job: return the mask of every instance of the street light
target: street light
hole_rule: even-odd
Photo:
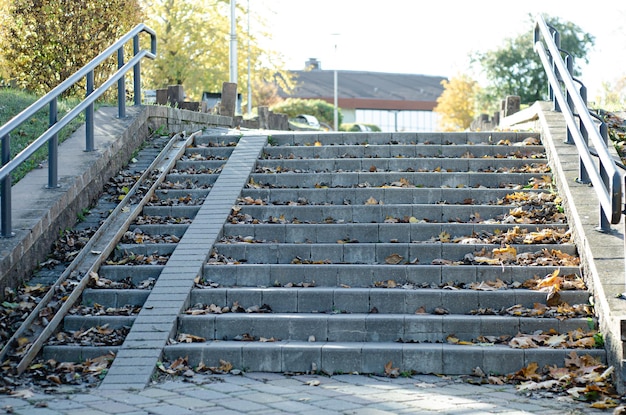
[[[338,131],[338,84],[337,61],[338,61],[337,54],[337,44],[336,37],[339,36],[339,33],[330,34],[334,37],[335,42],[334,43],[334,53],[335,57],[334,68],[334,112],[333,110],[334,131]]]
[[[236,23],[236,0],[230,0],[231,12],[230,43],[230,77],[229,82],[233,83],[237,83],[237,46]]]

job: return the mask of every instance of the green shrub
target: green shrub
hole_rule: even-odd
[[[320,123],[324,123],[333,126],[334,122],[334,106],[331,104],[319,99],[310,99],[310,100],[294,98],[289,98],[279,103],[274,105],[270,108],[273,112],[287,114],[290,118],[302,114],[311,115],[316,117]],[[341,109],[338,109],[338,124],[341,125],[342,117]]]

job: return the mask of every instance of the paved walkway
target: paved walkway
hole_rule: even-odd
[[[584,403],[574,401],[567,397],[541,397],[519,394],[513,385],[473,385],[459,378],[420,375],[410,378],[390,378],[353,375],[339,375],[331,377],[312,375],[289,376],[271,373],[248,373],[241,375],[196,375],[187,381],[181,379],[157,383],[141,391],[92,390],[78,393],[69,389],[66,393],[51,395],[37,393],[28,398],[17,398],[0,395],[0,409],[6,413],[30,415],[101,415],[105,414],[128,415],[176,415],[199,414],[223,415],[246,414],[264,415],[277,414],[321,415],[330,414],[378,415],[391,414],[455,414],[459,415],[492,414],[540,414],[544,415],[607,414],[612,412],[593,409]]]

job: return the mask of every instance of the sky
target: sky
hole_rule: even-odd
[[[469,74],[482,83],[481,74],[471,73],[469,56],[473,53],[497,49],[503,46],[505,40],[533,30],[533,24],[530,17],[542,13],[572,22],[595,37],[595,47],[588,52],[589,64],[582,66],[581,80],[588,88],[590,101],[601,93],[603,82],[615,83],[619,78],[626,76],[626,0],[587,1],[579,0],[383,0],[250,0],[251,25],[254,29],[254,13],[264,15],[273,38],[267,41],[267,47],[280,52],[288,70],[302,70],[308,58],[317,58],[325,70],[333,69],[432,75],[450,77],[460,74]],[[247,5],[246,0],[238,0],[241,5]],[[599,8],[590,9],[590,4]]]

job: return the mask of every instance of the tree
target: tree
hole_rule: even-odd
[[[433,110],[440,115],[439,122],[440,128],[444,131],[459,131],[467,129],[470,125],[474,118],[476,113],[476,97],[480,88],[477,82],[473,80],[467,75],[458,75],[448,80],[443,80],[441,83],[445,89],[437,99],[437,105]]]
[[[19,86],[37,93],[47,92],[74,73],[141,21],[141,10],[137,0],[109,0],[105,2],[97,0],[53,0],[47,1],[25,0],[0,0],[0,6],[3,10],[0,19],[0,49],[2,69],[0,74],[16,81]],[[96,86],[116,69],[116,61],[112,58],[107,64],[100,66],[95,74]]]
[[[494,102],[498,102],[508,95],[519,95],[522,103],[532,103],[538,100],[547,100],[548,79],[533,44],[533,34],[531,30],[514,38],[509,38],[504,41],[504,45],[498,49],[476,54],[471,59],[480,65],[490,84],[486,88],[486,97]],[[563,22],[559,18],[547,17],[545,22],[556,28],[561,37],[561,49],[569,52],[574,58],[574,75],[580,75],[580,61],[588,63],[587,52],[594,44],[595,37],[583,31],[580,27],[571,22]]]
[[[217,0],[210,2],[201,2],[193,0],[153,0],[146,3],[147,24],[157,32],[159,53],[157,59],[146,64],[146,79],[150,87],[157,89],[164,88],[169,85],[182,84],[190,97],[199,99],[203,91],[216,92],[221,91],[222,83],[229,80],[230,22],[230,9],[228,0]],[[261,47],[257,38],[269,36],[265,33],[249,34],[247,28],[242,25],[247,22],[247,10],[238,5],[236,16],[238,46],[238,90],[244,97],[248,86],[248,59],[250,59],[252,86],[263,84],[265,80],[273,80],[276,72],[281,72],[282,62],[278,54]],[[284,81],[287,89],[291,88],[291,76],[282,70],[284,76],[279,78]],[[255,20],[260,25],[264,24],[262,17],[255,13]],[[267,95],[267,91],[263,92],[259,97]]]

